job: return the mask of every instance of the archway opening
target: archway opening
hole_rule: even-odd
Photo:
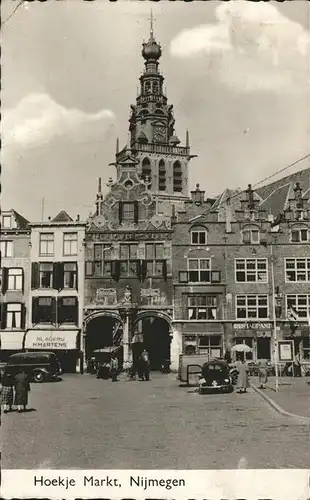
[[[85,347],[86,355],[86,359],[90,358],[95,350],[113,346],[114,345],[120,345],[122,336],[122,323],[117,319],[113,317],[109,316],[102,316],[104,315],[95,317],[88,322],[86,329]]]
[[[171,356],[171,346],[170,327],[169,323],[166,319],[153,316],[149,316],[139,320],[136,324],[135,333],[138,333],[141,340],[141,342],[133,343],[132,348],[133,359],[137,359],[141,353],[143,349],[147,350],[149,357],[150,365],[150,369],[154,371],[159,370],[165,363],[170,362]]]

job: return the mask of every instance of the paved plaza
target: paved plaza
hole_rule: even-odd
[[[2,416],[2,468],[116,468],[165,469],[270,468],[306,468],[309,464],[309,426],[279,415],[251,388],[247,394],[214,394],[202,396],[196,393],[194,388],[179,387],[175,374],[166,375],[154,373],[150,382],[128,382],[123,374],[117,384],[107,380],[98,380],[92,375],[64,375],[62,381],[57,383],[31,384],[29,411],[23,414],[12,413]]]

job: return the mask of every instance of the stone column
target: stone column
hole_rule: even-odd
[[[181,331],[178,330],[177,327],[172,327],[172,331],[171,332],[172,336],[171,347],[170,345],[171,353],[171,364],[170,366],[171,370],[177,372],[179,368],[179,356],[182,352],[182,335]]]

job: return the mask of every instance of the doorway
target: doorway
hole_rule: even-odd
[[[95,350],[104,348],[112,346],[116,344],[116,336],[118,340],[118,333],[122,331],[121,326],[121,322],[115,318],[111,316],[106,315],[103,315],[92,318],[87,325],[86,330],[85,347],[86,355],[86,359],[90,358]]]
[[[170,333],[170,325],[166,319],[155,316],[149,316],[137,321],[136,329],[143,334],[143,343],[133,345],[133,357],[139,356],[142,350],[146,349],[148,352],[150,364],[150,369],[154,371],[160,370],[163,364],[168,361],[170,362],[170,346],[171,342]]]
[[[257,359],[266,359],[270,360],[271,359],[270,348],[270,338],[263,337],[259,337],[258,339],[257,337]]]

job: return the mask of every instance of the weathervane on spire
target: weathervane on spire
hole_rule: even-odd
[[[150,23],[150,34],[152,39],[153,37],[154,32],[154,28],[153,24],[155,20],[155,18],[154,18],[152,9],[151,8],[150,19],[149,17]]]

